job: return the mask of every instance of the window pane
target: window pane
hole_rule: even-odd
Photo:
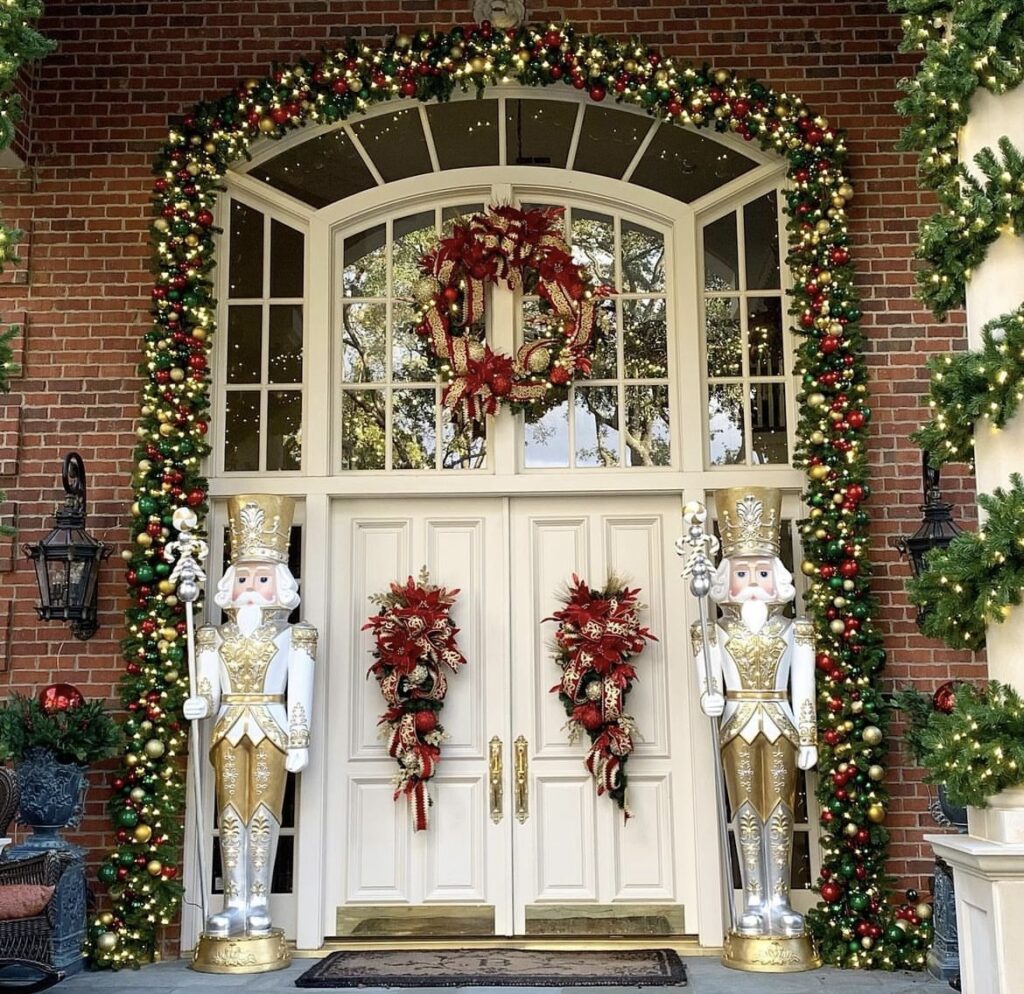
[[[617,347],[616,306],[614,298],[606,298],[599,303],[596,313],[595,332],[601,332],[593,349],[591,379],[595,380],[613,378],[617,376]]]
[[[596,280],[615,287],[615,240],[613,219],[607,215],[574,208],[572,212],[571,235],[573,260],[577,265],[586,266],[591,270]]]
[[[739,464],[744,462],[744,432],[742,387],[738,384],[720,384],[709,387],[709,448],[710,464],[714,466]]]
[[[386,279],[386,225],[379,225],[345,239],[343,253],[343,277],[344,297],[370,297],[385,296],[387,292]]]
[[[430,368],[423,339],[417,334],[413,308],[407,305],[396,303],[393,310],[394,318],[392,334],[393,350],[393,379],[402,381],[433,382],[436,378],[434,371]]]
[[[549,166],[559,168],[565,168],[577,111],[576,104],[551,101],[529,100],[507,100],[506,120],[507,162],[511,165]]]
[[[666,466],[670,464],[670,431],[669,392],[667,386],[627,386],[625,390],[626,400],[626,461],[628,466]]]
[[[791,888],[795,890],[810,889],[812,885],[812,879],[809,848],[809,833],[805,831],[794,831],[793,848],[793,857],[791,871]]]
[[[663,234],[627,221],[623,221],[621,227],[621,245],[623,276],[623,291],[629,293],[663,292],[665,288],[665,273],[664,264],[665,248]]]
[[[248,174],[318,209],[375,186],[375,180],[346,133],[340,129],[320,135],[279,153],[276,157],[255,167]]]
[[[264,248],[263,243],[263,213],[233,199],[230,214],[229,296],[239,298],[262,297]]]
[[[704,289],[710,291],[735,290],[739,288],[739,274],[737,240],[736,215],[732,213],[704,227],[703,231],[704,251]]]
[[[387,310],[385,303],[375,304],[347,304],[343,310],[343,378],[349,382],[364,382],[385,379],[385,357]]]
[[[385,468],[386,417],[383,391],[375,390],[347,390],[342,393],[342,470],[379,470]]]
[[[568,420],[568,402],[564,403],[547,411],[543,416],[532,419],[528,414],[525,426],[525,467],[532,468],[569,467]]]
[[[385,183],[433,171],[419,115],[418,109],[409,108],[353,124],[353,130],[380,173]]]
[[[393,224],[392,273],[393,286],[392,293],[395,297],[412,297],[415,283],[420,279],[419,262],[435,238],[435,227],[434,210],[423,212],[396,219]]]
[[[269,391],[268,396],[268,422],[267,471],[282,471],[299,470],[301,465],[302,396],[300,391]]]
[[[460,431],[446,411],[443,415],[442,428],[443,449],[442,454],[442,467],[446,469],[481,469],[485,464],[486,440],[484,434],[471,423]]]
[[[783,331],[782,300],[777,297],[751,297],[746,300],[747,312],[747,328],[749,369],[751,375],[773,376],[784,374]]]
[[[394,469],[434,469],[436,445],[436,389],[428,389],[395,391],[393,395],[393,441],[392,464]]]
[[[631,178],[631,182],[689,203],[756,167],[754,161],[731,147],[700,135],[688,128],[662,125],[655,134]]]
[[[666,301],[662,298],[644,300],[623,300],[624,365],[626,378],[668,378]]]
[[[773,191],[744,206],[746,284],[748,289],[777,289],[780,285],[778,221],[777,210],[777,193]]]
[[[300,383],[302,379],[303,333],[303,310],[301,305],[270,305],[269,360],[268,379],[270,383]]]
[[[497,100],[471,100],[427,105],[427,113],[436,149],[439,165],[442,170],[498,164]]]
[[[600,175],[621,178],[635,155],[638,147],[651,127],[651,121],[631,113],[613,109],[587,106],[585,112],[574,164],[574,169]]]
[[[294,867],[294,835],[281,835],[279,841],[272,873],[271,893],[276,894],[289,894],[293,893]]]
[[[225,415],[225,439],[224,460],[225,470],[229,472],[258,470],[260,451],[260,391],[234,391],[230,390],[226,392]]]
[[[786,429],[786,410],[785,385],[781,383],[753,383],[750,389],[750,399],[752,442],[752,461],[756,463],[788,463],[788,441]]]
[[[611,467],[619,465],[618,413],[617,387],[577,387],[575,391],[575,460],[578,467]]]
[[[228,323],[226,383],[258,383],[261,379],[262,351],[262,307],[258,305],[232,305],[228,312]]]
[[[271,248],[270,297],[302,297],[304,292],[304,233],[272,219],[271,226]]]
[[[742,348],[739,309],[739,300],[735,298],[716,298],[705,299],[705,341],[708,376],[712,378],[742,376]]]

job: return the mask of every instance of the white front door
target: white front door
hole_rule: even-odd
[[[691,712],[682,587],[671,547],[677,530],[679,499],[669,496],[478,498],[341,501],[335,505],[332,533],[334,576],[327,755],[331,758],[328,811],[339,858],[328,862],[326,935],[475,934],[515,935],[637,930],[696,932],[696,845],[693,824],[694,796],[687,724],[672,717]],[[441,720],[448,733],[437,775],[431,782],[430,828],[414,833],[406,800],[393,801],[395,765],[378,736],[377,722],[383,706],[375,680],[364,677],[371,662],[369,634],[360,630],[373,608],[368,597],[426,565],[435,583],[462,590],[454,614],[467,664],[451,681]],[[558,607],[558,593],[574,572],[601,586],[610,571],[642,589],[643,619],[658,637],[637,660],[639,678],[627,702],[643,736],[628,762],[630,822],[608,797],[598,797],[583,763],[587,745],[566,742],[564,710],[552,688],[561,676],[548,647],[555,624],[542,622]],[[488,773],[498,747],[501,761],[500,809]]]

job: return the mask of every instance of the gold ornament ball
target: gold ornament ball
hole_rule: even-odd
[[[363,83],[361,79],[357,78],[349,79],[348,88],[352,93],[359,93],[363,88]]]
[[[469,63],[471,71],[475,73],[480,73],[484,71],[486,66],[486,61],[483,57],[475,56]]]
[[[595,680],[590,682],[587,686],[585,694],[588,700],[594,701],[598,700],[602,697],[603,689],[601,683]]]
[[[866,951],[872,948],[874,944],[874,939],[870,936],[865,936],[861,938],[861,945]]]
[[[111,912],[104,912],[98,916],[98,920],[101,925],[108,927],[113,923],[114,917]]]
[[[848,823],[844,828],[844,834],[849,837],[854,837],[859,830],[857,825],[853,823]]]
[[[810,467],[808,474],[813,480],[818,481],[824,480],[829,475],[830,469],[827,465],[822,464],[818,464]]]
[[[869,767],[868,774],[869,779],[877,782],[883,779],[885,772],[884,768],[881,766],[876,764]]]
[[[829,627],[831,632],[838,635],[842,634],[845,630],[845,623],[840,619],[835,619],[829,622]]]
[[[880,824],[885,820],[886,814],[886,808],[881,804],[871,804],[867,810],[867,816],[870,821],[875,824]]]
[[[468,356],[471,361],[480,362],[484,360],[486,353],[486,346],[481,342],[477,341],[473,341],[468,344],[467,351]]]
[[[266,134],[276,131],[277,125],[271,117],[265,116],[260,119],[259,124],[259,130]]]
[[[126,767],[136,767],[139,763],[139,758],[137,754],[133,753],[128,753],[124,758],[124,763]]]
[[[843,182],[837,189],[837,194],[847,201],[852,199],[854,195],[854,188],[848,183]]]
[[[551,360],[550,350],[546,348],[539,348],[530,355],[529,362],[529,367],[531,372],[538,373],[542,372],[548,368]]]
[[[147,863],[147,871],[150,875],[155,877],[160,875],[164,869],[161,861],[153,859]]]
[[[932,907],[930,904],[922,902],[915,907],[915,913],[918,918],[923,921],[931,919],[933,911]]]
[[[863,741],[870,745],[874,746],[880,744],[883,738],[883,734],[880,728],[873,725],[866,726],[862,733],[862,737]]]
[[[140,803],[144,800],[146,795],[144,790],[140,787],[136,787],[131,790],[130,795],[131,800],[136,803]]]
[[[152,830],[151,826],[144,824],[140,824],[134,827],[133,834],[135,841],[144,844],[149,842],[152,836]]]
[[[809,576],[815,575],[817,569],[815,563],[810,560],[804,560],[801,564],[801,571],[804,575]]]
[[[894,923],[895,926],[905,932],[909,931],[911,926],[909,922],[905,919],[897,919]]]
[[[441,292],[441,284],[439,280],[431,276],[423,276],[414,284],[413,293],[416,302],[422,305],[427,305]]]
[[[104,932],[97,937],[96,942],[96,946],[99,951],[105,953],[110,953],[115,949],[118,943],[118,938],[113,932]]]
[[[150,739],[145,743],[144,752],[149,759],[157,759],[163,756],[166,748],[163,742],[158,739]]]

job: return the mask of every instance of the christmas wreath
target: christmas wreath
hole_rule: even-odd
[[[410,800],[414,831],[427,829],[430,800],[425,784],[435,775],[445,731],[438,719],[448,688],[443,666],[455,672],[467,661],[455,643],[458,632],[449,614],[459,592],[432,585],[424,568],[417,583],[410,575],[404,585],[392,583],[389,592],[370,598],[382,609],[362,627],[374,631],[375,661],[368,672],[376,676],[388,709],[381,715],[382,737],[387,739],[388,754],[399,762],[394,799],[406,794]]]
[[[657,638],[639,622],[638,589],[630,590],[616,578],[610,576],[603,590],[592,590],[575,573],[564,598],[565,607],[546,620],[560,623],[555,636],[556,660],[563,670],[562,680],[550,690],[558,693],[569,717],[567,726],[570,742],[576,743],[584,731],[590,736],[591,748],[585,760],[586,768],[596,780],[598,796],[607,792],[623,811],[627,820],[631,816],[626,801],[625,763],[634,746],[635,722],[624,710],[626,698],[637,675],[629,660],[644,650],[646,642]]]
[[[563,208],[521,210],[501,205],[471,216],[423,257],[419,266],[422,276],[415,286],[417,332],[426,344],[429,360],[445,381],[442,403],[460,423],[481,421],[485,415],[495,415],[504,400],[515,410],[539,411],[561,401],[576,375],[589,375],[594,347],[600,332],[596,302],[611,293],[611,288],[595,282],[591,272],[574,262],[563,232]],[[536,292],[543,303],[542,315],[525,331],[524,342],[513,357],[495,351],[474,333],[474,325],[483,318],[486,284],[501,283],[513,290],[521,289],[527,269],[537,272]]]

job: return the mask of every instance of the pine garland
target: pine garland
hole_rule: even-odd
[[[1011,608],[1021,604],[1024,587],[1024,478],[1017,472],[1011,476],[1009,489],[998,488],[990,495],[980,495],[977,502],[987,514],[983,530],[958,534],[946,548],[932,551],[927,557],[927,570],[907,583],[910,600],[923,610],[922,631],[954,648],[977,650],[985,645],[986,624],[1004,622]]]
[[[989,797],[1005,789],[1024,783],[1024,701],[1015,689],[991,680],[987,685],[977,688],[964,684],[956,689],[954,707],[948,712],[932,708],[928,697],[909,690],[897,695],[897,704],[910,715],[915,758],[926,770],[925,782],[944,786],[948,801],[955,806],[987,807]]]
[[[1024,395],[1024,304],[1015,311],[990,321],[982,329],[982,349],[935,357],[929,361],[932,376],[928,401],[932,414],[930,420],[910,437],[929,454],[931,464],[936,467],[951,462],[973,463],[974,431],[979,420],[1001,429],[1014,416]]]

